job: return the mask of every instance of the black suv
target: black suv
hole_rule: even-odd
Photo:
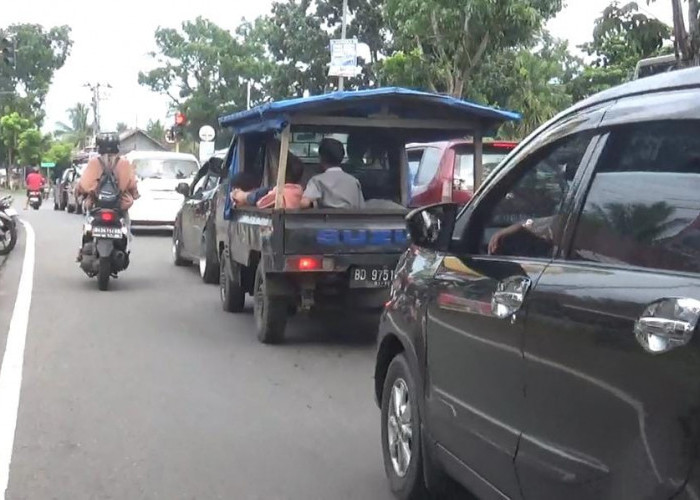
[[[599,94],[572,107],[537,130],[502,162],[458,216],[456,206],[445,204],[418,209],[407,218],[413,244],[399,262],[391,297],[381,319],[375,378],[376,397],[381,407],[381,428],[385,469],[392,489],[399,498],[421,498],[454,480],[482,498],[549,499],[638,499],[697,498],[700,493],[700,336],[696,338],[700,313],[700,69],[689,69],[638,80]]]

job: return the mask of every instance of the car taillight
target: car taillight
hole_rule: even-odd
[[[108,211],[102,211],[100,214],[100,219],[104,222],[112,222],[114,221],[116,217],[114,212]]]
[[[288,270],[305,271],[314,271],[322,269],[323,265],[322,260],[317,257],[293,257],[291,258],[287,258],[286,263],[286,267]]]

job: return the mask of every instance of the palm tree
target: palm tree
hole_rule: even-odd
[[[57,129],[55,135],[60,139],[68,141],[78,148],[83,149],[87,144],[89,139],[93,132],[93,126],[89,122],[89,108],[85,105],[81,103],[77,103],[74,107],[67,110],[69,117],[70,125],[60,121],[56,125]]]
[[[117,133],[121,134],[127,131],[129,128],[127,124],[123,122],[119,122],[116,127]]]

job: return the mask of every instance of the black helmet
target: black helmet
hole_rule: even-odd
[[[113,132],[106,132],[98,134],[96,138],[96,144],[99,154],[115,154],[119,152],[119,146],[120,142],[119,135]]]

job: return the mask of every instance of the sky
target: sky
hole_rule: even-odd
[[[183,21],[202,16],[232,31],[242,18],[251,19],[269,12],[273,0],[124,0],[107,4],[84,0],[35,0],[13,1],[5,0],[0,7],[0,26],[18,23],[37,23],[46,26],[67,24],[72,27],[73,48],[67,62],[55,75],[46,101],[47,115],[44,128],[52,131],[56,122],[68,120],[66,110],[79,102],[90,103],[90,91],[83,85],[87,83],[108,82],[112,88],[107,90],[102,105],[102,129],[115,129],[117,122],[123,122],[132,127],[145,127],[149,119],[159,119],[169,124],[167,98],[151,92],[137,82],[138,73],[152,68],[154,63],[148,53],[155,49],[153,34],[158,27],[178,27]],[[568,0],[567,5],[557,17],[548,23],[548,27],[554,36],[569,40],[572,47],[590,40],[595,19],[611,0]],[[648,7],[645,0],[637,0],[643,11],[671,24],[671,5],[669,0],[660,0]]]

